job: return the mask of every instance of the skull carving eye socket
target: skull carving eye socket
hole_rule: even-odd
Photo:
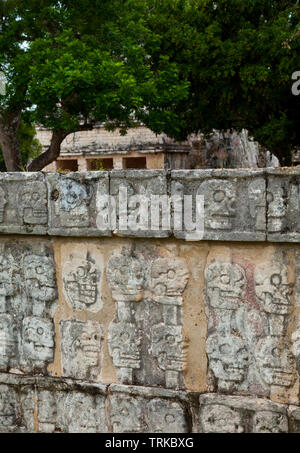
[[[36,274],[43,274],[44,272],[43,267],[41,266],[37,266],[35,269]]]
[[[272,349],[271,353],[273,357],[278,358],[280,357],[280,352],[279,348],[276,347]]]
[[[175,418],[173,414],[167,414],[165,417],[165,421],[168,423],[173,423],[175,420]]]
[[[220,279],[221,283],[225,284],[229,284],[230,282],[230,278],[228,274],[224,274],[222,275],[221,275]]]
[[[248,360],[248,356],[247,351],[245,348],[242,348],[238,350],[238,355],[239,355],[243,356],[243,360],[247,360],[246,361]]]
[[[168,279],[172,279],[172,281],[175,277],[175,275],[176,275],[174,270],[169,270],[167,274],[168,278]]]
[[[34,336],[35,333],[33,329],[31,328],[27,328],[25,332],[25,336],[27,339]]]
[[[223,344],[219,346],[219,350],[221,354],[231,354],[232,352],[232,346],[231,348],[230,344],[226,343],[224,344]]]
[[[44,329],[42,327],[38,327],[37,329],[37,333],[40,335],[43,335],[44,333]]]
[[[225,199],[226,195],[224,191],[216,191],[213,196],[214,201],[218,203],[222,202]]]
[[[267,201],[270,203],[274,201],[274,195],[270,192],[268,192],[267,195]]]
[[[282,278],[280,274],[275,274],[271,276],[271,284],[275,286],[279,286],[282,282]]]
[[[77,272],[78,277],[80,277],[81,278],[86,276],[86,270],[83,266],[79,266],[77,269],[76,274]]]
[[[176,343],[175,337],[171,335],[167,335],[169,336],[166,336],[166,340],[169,345],[172,345]]]

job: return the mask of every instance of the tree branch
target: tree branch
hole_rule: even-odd
[[[50,145],[46,151],[37,157],[28,165],[27,170],[31,172],[37,171],[41,171],[44,167],[48,165],[57,159],[60,155],[61,145],[63,141],[69,134],[77,132],[82,131],[92,130],[96,122],[86,123],[76,126],[74,129],[66,131],[64,130],[53,131]]]

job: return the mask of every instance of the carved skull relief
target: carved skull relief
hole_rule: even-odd
[[[204,195],[205,221],[205,228],[216,230],[227,230],[231,229],[232,223],[232,219],[236,214],[236,209],[235,205],[236,199],[236,187],[234,183],[227,180],[219,180],[208,180],[202,183],[197,191],[197,195]]]
[[[108,334],[108,342],[109,352],[113,359],[114,365],[120,368],[129,368],[136,369],[140,368],[140,350],[141,338],[140,333],[135,324],[121,321],[122,322],[114,322],[110,324]]]
[[[284,191],[282,187],[276,184],[272,184],[271,189],[267,191],[268,211],[268,230],[271,232],[280,232],[282,228],[284,218],[286,214],[286,207],[284,201]]]
[[[164,325],[163,323],[153,326],[151,333],[151,352],[153,356],[157,358],[159,366],[162,370],[167,370],[182,371],[186,362],[186,344],[184,344],[182,332],[182,326]]]
[[[200,418],[201,422],[202,430],[205,433],[244,433],[244,428],[241,416],[239,412],[235,410],[225,406],[216,404],[204,406],[201,410],[201,414]]]
[[[144,269],[143,268],[143,263],[133,256],[131,256],[125,252],[121,255],[111,257],[108,262],[106,270],[108,283],[111,288],[114,298],[118,299],[118,296],[131,296],[134,300],[139,300],[143,297],[143,293],[145,281]]]
[[[61,225],[67,227],[88,227],[89,225],[88,206],[90,201],[91,195],[88,191],[85,185],[71,179],[65,178],[60,183],[60,191],[58,200],[56,202],[55,209],[56,213],[60,218]]]
[[[215,308],[226,309],[237,309],[241,301],[245,294],[246,282],[246,278],[244,270],[236,264],[226,263],[215,263],[206,268],[205,274],[207,289],[207,295],[211,306]]]
[[[209,361],[209,365],[217,379],[219,379],[219,384],[220,386],[220,381],[241,383],[245,379],[248,369],[248,352],[242,339],[239,338],[233,335],[226,335],[224,336],[215,334],[207,338],[206,348]]]
[[[79,379],[87,379],[91,377],[91,373],[99,375],[100,371],[101,337],[101,327],[97,322],[89,321],[85,322],[72,320],[61,321],[61,331],[62,341],[61,345],[62,355],[62,362],[64,375],[73,377]]]
[[[19,203],[20,215],[22,216],[24,223],[35,225],[36,224],[41,225],[47,223],[48,214],[47,213],[47,195],[45,185],[41,182],[30,183],[30,186],[25,186],[25,190],[19,195]]]
[[[188,432],[187,422],[185,416],[184,411],[180,404],[176,402],[165,401],[157,398],[148,402],[147,407],[147,419],[148,431],[154,433],[183,433]],[[157,414],[160,414],[159,418],[158,419]]]
[[[48,302],[54,301],[57,296],[55,268],[54,262],[52,258],[46,256],[34,255],[29,255],[24,258],[24,270],[26,287],[30,297],[39,301]]]
[[[75,259],[70,262],[67,262],[64,266],[64,275],[63,279],[64,285],[64,291],[69,305],[77,310],[82,310],[86,309],[95,312],[101,308],[102,302],[98,296],[98,283],[100,280],[101,274],[92,261],[88,259],[83,260]]]
[[[152,263],[151,270],[151,288],[153,293],[158,296],[181,296],[186,286],[188,281],[189,275],[188,271],[186,267],[186,263],[184,259],[176,258],[169,259],[159,258]]]
[[[35,317],[28,317],[23,320],[22,338],[23,344],[23,350],[24,356],[30,360],[33,360],[39,362],[52,362],[54,355],[54,326],[52,321],[46,319]]]
[[[261,376],[264,382],[269,385],[275,385],[285,387],[289,387],[295,382],[295,358],[290,350],[291,345],[288,340],[283,339],[279,340],[275,337],[268,336],[258,341],[255,350],[255,358]]]
[[[268,313],[281,315],[285,315],[289,313],[291,308],[291,295],[293,291],[293,284],[291,280],[288,276],[288,271],[286,267],[282,265],[283,266],[263,267],[263,266],[256,268],[255,275],[256,294],[258,298],[262,303],[264,310]]]

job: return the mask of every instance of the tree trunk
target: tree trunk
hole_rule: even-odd
[[[22,171],[22,164],[20,151],[20,147],[18,137],[18,133],[20,125],[21,118],[21,114],[15,114],[6,125],[2,118],[0,118],[0,144],[5,162],[6,170],[10,172]]]
[[[54,161],[58,158],[60,154],[61,144],[65,138],[68,134],[68,132],[61,130],[52,133],[51,143],[48,149],[43,153],[37,157],[29,164],[27,168],[29,172],[41,171],[44,167],[48,165]]]

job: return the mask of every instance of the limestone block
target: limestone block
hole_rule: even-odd
[[[292,320],[292,315],[295,277],[292,265],[293,257],[282,249],[269,249],[266,258],[252,261],[246,256],[227,257],[227,261],[219,261],[215,258],[212,263],[208,262],[205,272],[206,284],[206,311],[208,327],[206,349],[209,365],[208,384],[219,391],[248,393],[261,396],[272,396],[281,402],[289,402],[288,392],[295,392],[298,380],[295,357],[299,356],[297,346],[297,333],[292,339],[288,327]]]
[[[107,278],[117,310],[115,318],[110,325],[108,331],[108,347],[120,382],[126,384],[134,384],[157,386],[162,385],[168,388],[183,388],[183,374],[186,366],[187,344],[183,334],[182,314],[183,294],[189,279],[189,275],[185,259],[171,256],[164,258],[158,255],[155,249],[148,249],[147,253],[141,249],[133,251],[125,247],[118,253],[113,253],[108,260],[106,271]]]
[[[102,207],[101,202],[102,199],[107,200],[109,183],[107,172],[96,172],[76,173],[77,172],[66,175],[58,174],[47,174],[47,180],[49,207],[49,227],[48,232],[50,235],[67,236],[110,236],[110,226],[109,219],[105,229],[99,228],[99,223],[97,217],[99,213],[99,209],[104,209],[106,201]]]
[[[188,432],[188,419],[186,410],[183,401],[179,402],[180,394],[174,392],[161,389],[159,392],[155,389],[147,388],[119,386],[113,385],[110,390],[109,405],[110,422],[114,433],[144,432],[159,433],[183,433]],[[175,394],[177,398],[174,400]]]
[[[170,236],[170,208],[168,198],[167,176],[165,171],[160,170],[113,170],[110,174],[110,195],[115,199],[116,219],[116,224],[113,228],[113,232],[119,236],[134,237],[166,237]],[[158,196],[163,197],[161,205],[158,202]],[[164,213],[166,220],[161,217]]]
[[[21,409],[17,391],[13,388],[5,385],[0,385],[0,432],[4,433],[11,432],[19,432],[19,421],[21,413]]]
[[[54,355],[54,330],[53,317],[57,295],[56,272],[52,249],[48,241],[5,240],[5,244],[0,244],[0,364],[0,371],[7,371],[17,369],[27,373],[46,372],[47,364],[53,361]]]
[[[32,311],[35,316],[43,316],[46,306],[46,304],[55,301],[57,297],[56,276],[55,264],[52,257],[35,254],[31,254],[24,257],[24,270],[25,286],[28,297],[32,303]]]
[[[102,334],[101,324],[91,321],[85,321],[68,320],[60,322],[61,334],[61,348],[63,375],[77,379],[92,381],[99,380],[101,371],[101,356]]]
[[[22,364],[25,369],[29,366],[30,369],[38,370],[37,369],[45,371],[45,366],[53,361],[54,355],[54,325],[52,320],[36,317],[28,317],[23,319],[22,334]]]
[[[300,171],[298,167],[291,169],[267,169],[268,184],[267,193],[267,210],[268,232],[268,240],[276,242],[299,242],[300,238],[300,218],[299,214],[300,204]]]
[[[47,230],[48,215],[47,194],[47,187],[42,173],[1,173],[0,178],[0,232],[12,234],[46,234]]]
[[[200,427],[199,432],[208,433],[284,433],[288,432],[287,406],[274,403],[263,399],[212,394],[204,394],[199,397],[200,407]]]
[[[175,237],[189,240],[189,236],[195,226],[188,223],[196,222],[196,196],[204,196],[204,240],[233,241],[264,241],[266,237],[266,185],[263,171],[257,170],[186,170],[173,170],[171,174],[171,194],[173,198],[178,197],[183,200],[185,196],[192,196],[193,210],[193,218],[186,222],[182,213],[182,204],[176,203],[173,208],[174,233]],[[187,203],[184,208],[187,210]]]

